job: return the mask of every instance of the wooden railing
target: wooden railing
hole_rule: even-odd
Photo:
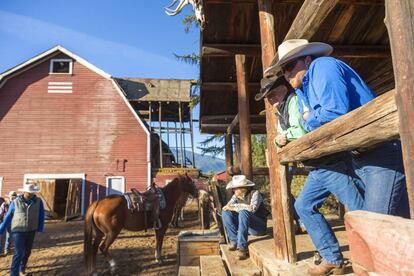
[[[291,162],[318,158],[333,153],[361,148],[368,147],[387,140],[398,138],[399,134],[397,109],[395,101],[395,91],[391,90],[359,108],[328,123],[283,147],[279,153],[279,160],[282,165]]]

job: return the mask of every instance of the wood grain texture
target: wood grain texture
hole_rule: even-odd
[[[295,141],[291,142],[280,150],[279,154],[281,163],[285,164],[289,162],[300,161],[318,158],[333,153],[371,146],[384,141],[396,138],[398,137],[398,119],[397,108],[395,102],[395,91],[392,90],[376,98],[367,104],[326,124]]]
[[[214,255],[216,256],[200,256],[200,264],[201,276],[227,276],[227,274],[222,260],[220,256],[218,255]]]
[[[348,212],[345,216],[345,223],[349,241],[354,272],[358,275],[366,275],[373,272],[383,275],[414,275],[414,234],[414,221],[393,216],[380,214],[364,211]]]
[[[414,1],[410,0],[392,1],[386,0],[386,18],[385,22],[388,29],[392,53],[395,80],[396,82],[396,102],[398,109],[400,127],[399,131],[401,139],[407,187],[410,203],[410,210],[411,216],[414,220],[414,170],[413,166],[414,158],[414,95],[413,91],[414,83],[414,20],[413,16],[414,12]]]
[[[229,251],[228,248],[229,246],[226,244],[221,244],[220,247],[223,259],[225,262],[230,273],[230,275],[235,276],[260,276],[261,272],[256,266],[249,258],[244,260],[239,260],[237,256],[237,252],[235,251]]]

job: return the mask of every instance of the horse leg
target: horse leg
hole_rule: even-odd
[[[105,257],[106,260],[109,264],[111,273],[115,273],[116,269],[116,263],[109,252],[109,248],[112,244],[118,235],[120,231],[116,232],[110,232],[106,234],[103,242],[99,248]]]
[[[158,264],[162,264],[161,252],[163,243],[163,241],[168,224],[164,223],[163,223],[162,227],[159,229],[155,231],[156,239],[156,246],[155,255],[155,259]]]
[[[103,238],[103,233],[99,231],[96,231],[96,236],[93,243],[92,248],[92,261],[91,259],[92,266],[92,270],[94,273],[96,266],[96,262],[97,254],[99,246],[100,245]]]

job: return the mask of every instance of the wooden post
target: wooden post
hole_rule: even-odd
[[[175,137],[175,145],[176,157],[176,161],[177,165],[179,163],[179,159],[178,144],[178,137],[177,132],[178,134],[177,124],[175,121],[174,123],[175,131],[174,129]]]
[[[194,146],[194,142],[193,125],[192,108],[189,108],[190,118],[190,137],[191,141],[192,155],[192,162],[193,168],[196,168],[195,159]]]
[[[389,0],[385,1],[386,14],[385,23],[387,27],[388,31],[392,55],[393,65],[396,87],[396,101],[399,117],[399,131],[402,144],[403,156],[408,194],[409,196],[411,218],[414,219],[414,169],[413,167],[414,161],[414,95],[413,91],[414,83],[414,20],[413,16],[414,10],[414,0],[401,0],[397,1]]]
[[[234,159],[233,166],[236,167],[240,167],[240,140],[239,135],[235,135],[233,136],[234,140]]]
[[[269,158],[269,173],[271,200],[273,223],[273,232],[275,244],[275,254],[277,259],[286,261],[292,263],[296,262],[296,248],[293,224],[293,215],[290,194],[290,188],[287,181],[287,167],[279,165],[279,159],[273,141],[276,135],[276,129],[277,119],[273,111],[272,107],[267,100],[265,100],[266,114],[267,142]],[[276,53],[275,33],[273,12],[274,10],[274,1],[270,0],[258,0],[260,28],[261,34],[262,57],[263,71],[269,66]]]
[[[235,55],[236,69],[237,76],[238,94],[238,102],[240,139],[241,157],[241,171],[248,179],[253,180],[252,167],[251,142],[250,115],[249,100],[249,96],[247,84],[248,81],[246,73],[247,72],[246,63],[246,55]]]
[[[229,171],[233,166],[233,156],[232,139],[232,135],[230,134],[226,134],[225,137],[225,158],[226,172],[230,175]]]
[[[179,102],[179,115],[180,131],[179,130],[180,136],[180,144],[181,162],[181,167],[184,167],[184,162],[185,162],[184,158],[183,143],[183,130],[182,115],[181,102]]]
[[[160,164],[160,168],[164,167],[163,166],[163,157],[162,140],[162,128],[161,124],[162,116],[162,104],[163,103],[159,102],[159,152]]]

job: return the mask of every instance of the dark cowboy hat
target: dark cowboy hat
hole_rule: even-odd
[[[288,90],[290,86],[289,84],[284,77],[285,76],[272,76],[270,77],[266,77],[261,80],[261,87],[260,92],[255,95],[255,100],[258,101],[262,100],[265,96],[266,97],[271,90],[275,89],[280,86],[284,86],[288,88]]]

